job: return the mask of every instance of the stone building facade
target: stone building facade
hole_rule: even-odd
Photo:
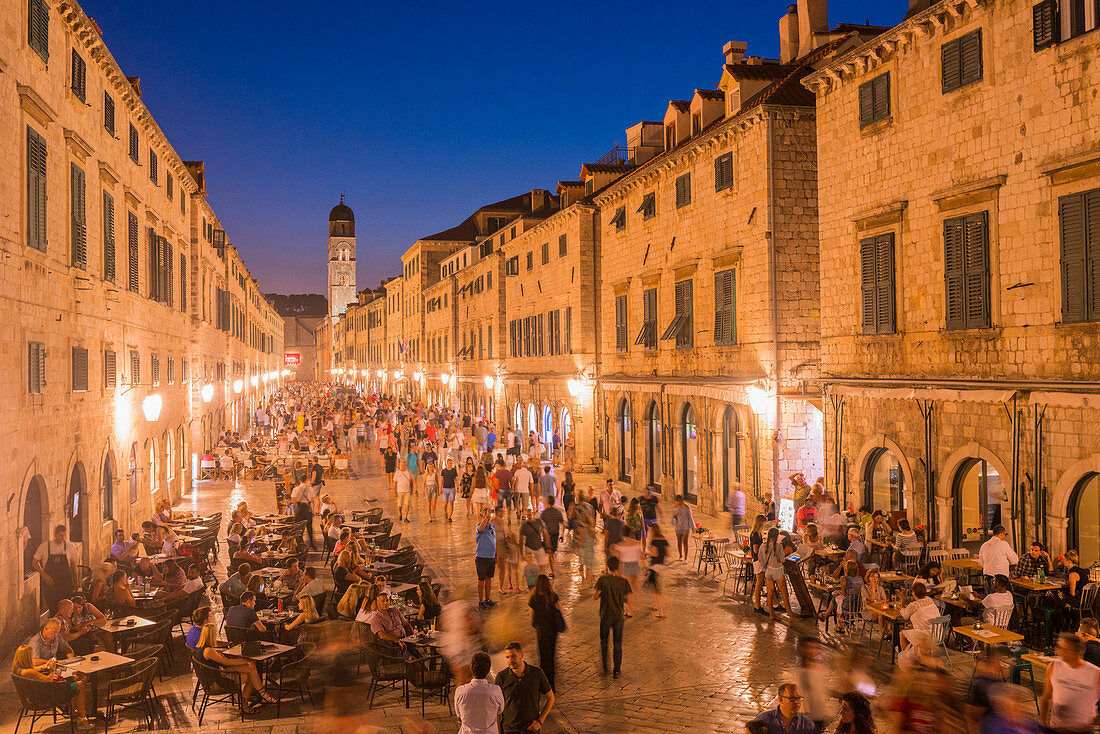
[[[0,37],[0,134],[6,154],[0,161],[0,200],[8,204],[0,224],[3,354],[0,361],[13,426],[2,471],[7,492],[0,555],[8,559],[0,590],[10,601],[0,622],[0,644],[9,647],[39,622],[39,578],[28,559],[54,525],[65,525],[81,549],[81,563],[92,565],[107,554],[115,529],[132,530],[151,516],[156,500],[176,500],[190,490],[197,454],[224,427],[245,424],[248,410],[280,381],[283,322],[264,299],[205,197],[205,165],[181,160],[141,100],[141,81],[124,75],[100,37],[99,29],[74,2],[36,1],[10,4],[7,29]]]
[[[1098,559],[1100,444],[1095,428],[1100,420],[1100,289],[1100,125],[1097,17],[1071,1],[971,0],[914,7],[903,23],[809,75],[805,83],[817,96],[823,385],[825,389],[828,482],[852,504],[907,510],[948,546],[975,548],[996,524],[1006,525],[1013,540],[1040,538],[1056,552],[1079,547],[1085,565]]]

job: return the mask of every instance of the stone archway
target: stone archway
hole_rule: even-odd
[[[88,565],[91,541],[89,535],[89,516],[87,482],[87,477],[83,464],[77,461],[73,466],[69,476],[68,490],[65,510],[70,542],[81,544],[83,564]]]
[[[1081,481],[1091,474],[1100,473],[1100,453],[1096,453],[1074,463],[1064,471],[1056,484],[1050,499],[1047,518],[1047,525],[1049,529],[1050,550],[1052,557],[1068,550],[1068,542],[1069,518],[1071,510],[1070,504],[1074,497],[1074,493]]]
[[[49,537],[49,512],[48,493],[45,481],[40,474],[35,474],[30,479],[23,497],[21,517],[22,527],[26,530],[22,553],[22,574],[26,574],[34,570],[32,560],[35,552],[41,543]]]
[[[951,538],[952,545],[956,547],[961,544],[954,531],[954,515],[957,503],[954,490],[959,470],[973,460],[987,461],[1005,479],[1011,476],[1006,467],[1007,465],[992,451],[976,442],[971,442],[955,450],[948,456],[940,470],[940,475],[936,494],[938,509],[939,538]]]
[[[896,459],[901,469],[906,508],[916,508],[924,505],[916,502],[914,478],[908,457],[898,444],[884,434],[879,434],[867,440],[860,449],[854,466],[858,472],[857,485],[860,489],[860,502],[865,503],[864,480],[870,461],[879,459],[881,450],[889,451]]]

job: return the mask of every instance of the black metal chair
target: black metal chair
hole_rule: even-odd
[[[260,639],[260,635],[259,631],[252,628],[239,627],[226,624],[225,629],[227,641],[233,646],[246,642]]]
[[[408,706],[406,685],[407,687],[405,660],[393,649],[377,643],[369,643],[365,650],[366,661],[371,673],[371,677],[367,693],[368,709],[372,708],[374,696],[380,684],[389,686],[395,689],[398,682],[402,682],[402,689],[406,696],[406,706]]]
[[[237,676],[192,658],[192,667],[198,679],[198,683],[202,696],[200,703],[198,722],[201,727],[205,712],[209,705],[217,703],[230,703],[238,707],[242,722],[244,718],[244,712],[240,699],[240,683]]]
[[[281,715],[282,694],[297,693],[300,701],[304,701],[307,695],[311,705],[315,706],[310,686],[311,660],[312,653],[316,648],[316,643],[306,642],[298,646],[301,656],[298,660],[283,665],[278,673],[278,682],[272,686],[270,676],[267,688],[269,693],[277,696],[276,713],[276,719]]]
[[[150,730],[153,726],[155,695],[153,688],[153,680],[158,662],[156,658],[149,658],[132,665],[125,676],[115,676],[110,679],[106,695],[107,717],[104,722],[106,732],[111,718],[115,715],[116,710],[134,709],[142,711],[146,717]]]
[[[30,717],[30,727],[28,734],[33,731],[34,722],[45,716],[51,715],[55,724],[59,713],[70,716],[70,729],[75,733],[75,722],[72,701],[73,694],[68,683],[58,683],[46,681],[37,681],[17,675],[13,673],[11,677],[21,705],[20,713],[16,725],[14,734],[18,734],[20,724],[25,717]]]
[[[406,662],[405,704],[408,709],[410,705],[410,688],[416,688],[420,693],[422,717],[425,713],[425,703],[427,698],[437,692],[440,696],[440,702],[447,704],[449,713],[451,709],[449,694],[451,677],[449,669],[441,655],[431,655],[411,660]]]

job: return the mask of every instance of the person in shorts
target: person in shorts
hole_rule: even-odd
[[[457,471],[453,458],[448,458],[446,462],[446,467],[440,472],[441,496],[444,506],[444,513],[447,522],[453,522],[454,503],[456,495]]]
[[[492,511],[486,508],[481,510],[478,523],[475,529],[475,564],[478,580],[478,587],[479,607],[484,608],[495,606],[490,597],[493,578],[495,574],[496,544],[495,528],[492,523]]]
[[[506,468],[503,458],[498,456],[495,465],[494,477],[496,481],[497,493],[497,510],[503,510],[507,520],[510,524],[510,511],[514,504],[514,499],[512,495],[512,472]]]
[[[393,474],[393,485],[397,496],[399,511],[399,521],[404,522],[409,522],[409,515],[413,490],[415,483],[415,476],[409,471],[407,461],[401,459],[398,471]]]

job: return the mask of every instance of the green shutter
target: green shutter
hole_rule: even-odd
[[[895,318],[895,261],[894,254],[895,242],[893,233],[886,233],[875,238],[875,269],[875,306],[876,314],[875,331],[879,334],[885,334],[894,333],[896,329]]]
[[[731,345],[736,343],[735,275],[733,268],[715,273],[714,284],[715,312],[714,335],[715,344],[722,345]]]
[[[45,0],[29,0],[28,25],[28,45],[41,57],[44,62],[48,61],[49,53],[48,48],[49,10]]]
[[[116,279],[116,247],[114,213],[114,203],[113,198],[108,192],[103,191],[103,239],[104,279],[109,282],[114,283]]]
[[[28,125],[27,130],[27,193],[28,205],[27,228],[27,245],[44,253],[47,247],[46,214],[46,174],[47,152],[45,139]]]
[[[1087,305],[1090,320],[1100,320],[1100,189],[1095,189],[1085,194],[1085,225],[1087,253],[1088,278]]]
[[[861,128],[870,125],[874,120],[874,109],[873,102],[872,81],[861,83],[858,90],[859,123]]]
[[[945,220],[944,225],[945,271],[945,299],[946,329],[961,329],[966,327],[965,313],[964,230],[962,218]]]
[[[960,51],[960,84],[964,86],[981,80],[983,76],[982,41],[981,28],[964,35],[958,40]]]
[[[1060,248],[1063,322],[1082,322],[1089,319],[1086,295],[1089,289],[1085,220],[1085,197],[1083,192],[1060,197],[1059,204]]]
[[[964,248],[965,252],[965,278],[966,324],[967,328],[985,328],[990,326],[990,281],[987,212],[982,212],[965,216]]]
[[[71,215],[71,266],[86,270],[87,264],[85,174],[76,164],[71,164],[71,180],[70,193]]]
[[[876,275],[877,274],[876,259],[877,255],[876,238],[871,237],[861,240],[860,245],[861,315],[862,329],[863,334],[876,334],[877,324]]]
[[[136,215],[132,212],[128,212],[128,289],[132,292],[139,293],[139,227]]]

